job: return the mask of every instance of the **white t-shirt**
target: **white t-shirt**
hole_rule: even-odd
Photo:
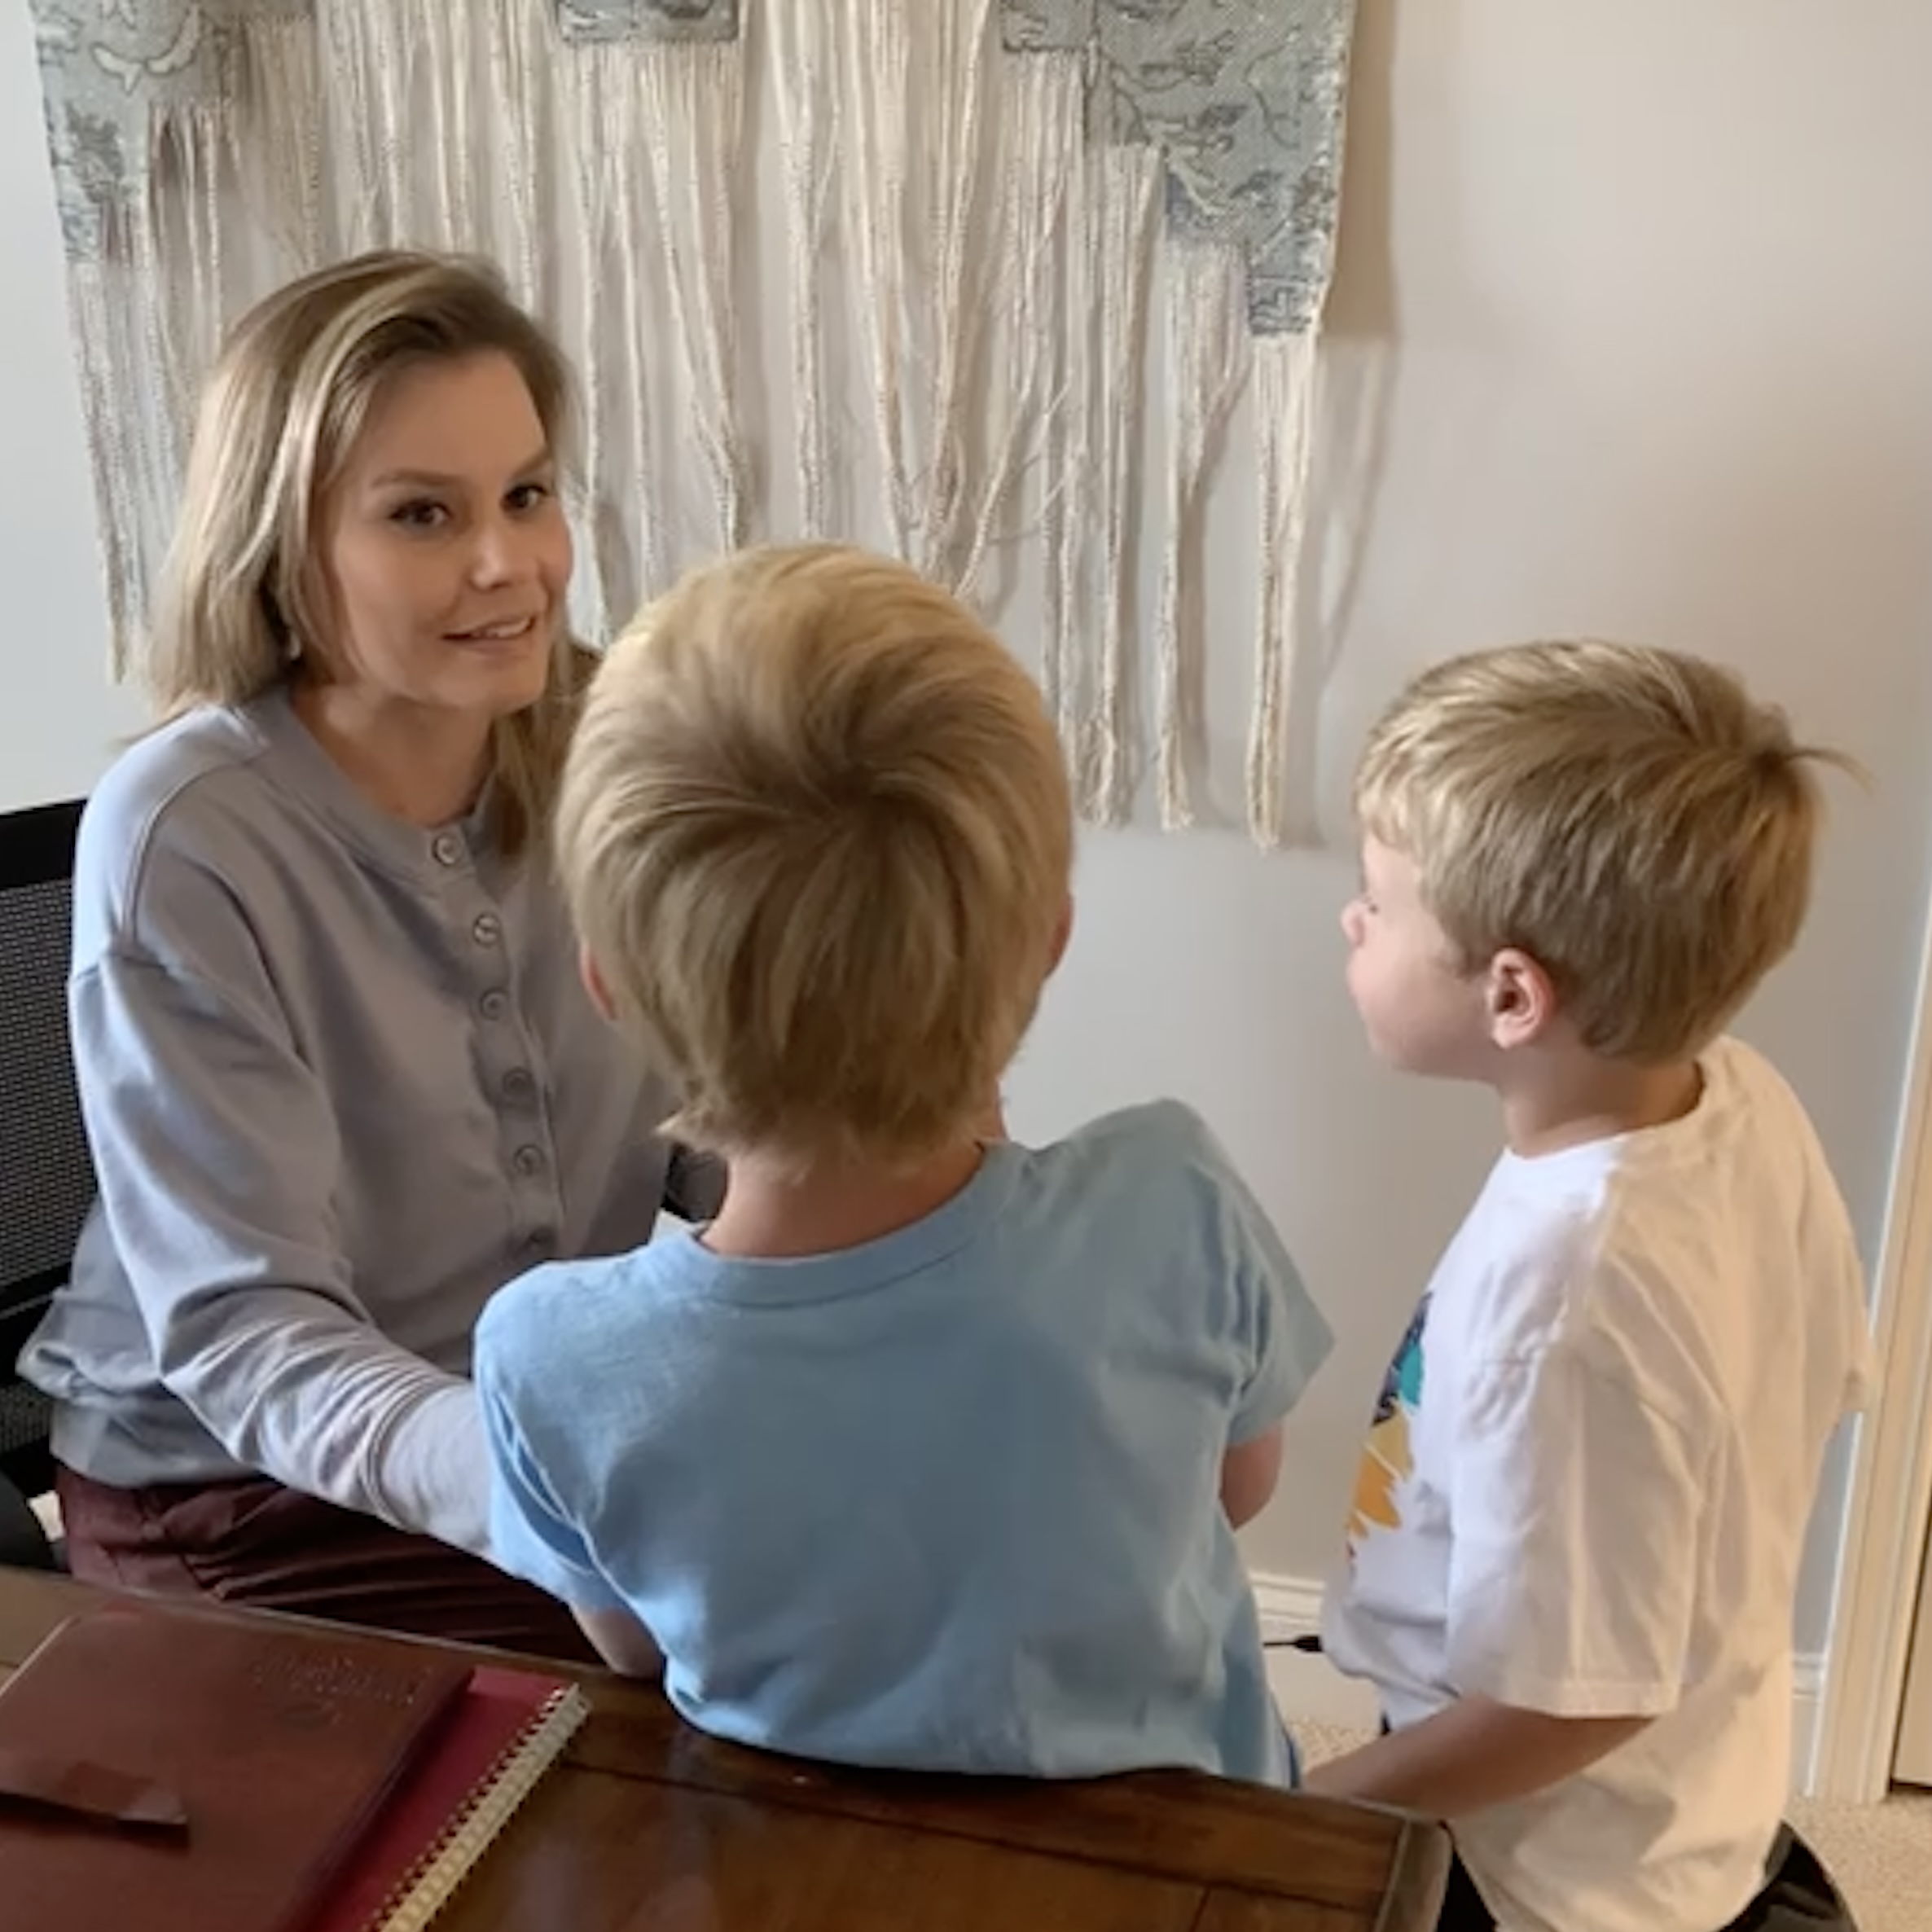
[[[1793,1600],[1823,1451],[1838,1421],[1865,1399],[1872,1359],[1861,1274],[1845,1208],[1808,1120],[1787,1085],[1754,1051],[1727,1039],[1705,1055],[1701,1102],[1681,1121],[1529,1160],[1505,1153],[1443,1258],[1385,1387],[1357,1486],[1347,1559],[1328,1592],[1324,1646],[1341,1669],[1376,1683],[1391,1724],[1412,1725],[1465,1694],[1564,1716],[1655,1715],[1649,1729],[1583,1773],[1536,1795],[1457,1823],[1460,1853],[1506,1932],[1709,1932],[1732,1919],[1757,1890],[1789,1786]]]

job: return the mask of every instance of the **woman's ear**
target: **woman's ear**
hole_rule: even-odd
[[[1506,947],[1493,956],[1487,970],[1484,990],[1486,1014],[1492,1043],[1504,1051],[1530,1046],[1543,1037],[1557,1019],[1559,1003],[1554,984],[1548,971],[1531,955],[1519,948]]]
[[[596,962],[587,947],[579,947],[579,968],[582,981],[595,1008],[605,1021],[614,1022],[617,1018],[615,1003]]]

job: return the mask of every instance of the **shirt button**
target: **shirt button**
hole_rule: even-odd
[[[459,863],[463,855],[463,842],[455,833],[446,831],[435,836],[431,845],[432,854],[438,864],[452,868]]]
[[[533,1093],[535,1083],[533,1075],[528,1069],[519,1067],[512,1069],[505,1074],[503,1084],[506,1097],[516,1101],[527,1101]]]
[[[472,924],[472,934],[476,943],[483,946],[494,946],[501,942],[503,930],[501,920],[494,912],[485,912],[478,916]]]
[[[478,1003],[480,1012],[485,1019],[493,1021],[501,1021],[508,1012],[509,1002],[507,994],[501,989],[491,989],[482,995]]]
[[[542,1171],[545,1163],[543,1152],[535,1145],[527,1144],[518,1148],[512,1157],[515,1168],[518,1174],[527,1178],[534,1176]]]

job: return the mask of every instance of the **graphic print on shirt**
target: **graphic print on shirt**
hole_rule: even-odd
[[[1388,1370],[1359,1467],[1348,1537],[1350,1561],[1372,1530],[1399,1529],[1403,1520],[1396,1499],[1400,1486],[1413,1472],[1411,1424],[1421,1396],[1424,1375],[1423,1337],[1429,1306],[1424,1298]]]

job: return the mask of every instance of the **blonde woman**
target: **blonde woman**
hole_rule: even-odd
[[[147,670],[165,722],[120,761],[88,805],[77,859],[71,1004],[74,1053],[101,1187],[72,1276],[22,1359],[24,1372],[56,1399],[53,1438],[72,1569],[86,1579],[192,1592],[562,1655],[584,1653],[569,1614],[488,1562],[486,1456],[468,1374],[472,1325],[494,1289],[537,1261],[626,1249],[648,1237],[666,1192],[665,1094],[591,1011],[543,842],[582,670],[564,620],[572,545],[558,499],[570,384],[561,354],[484,270],[457,260],[384,252],[324,270],[272,295],[239,324],[204,398]]]

